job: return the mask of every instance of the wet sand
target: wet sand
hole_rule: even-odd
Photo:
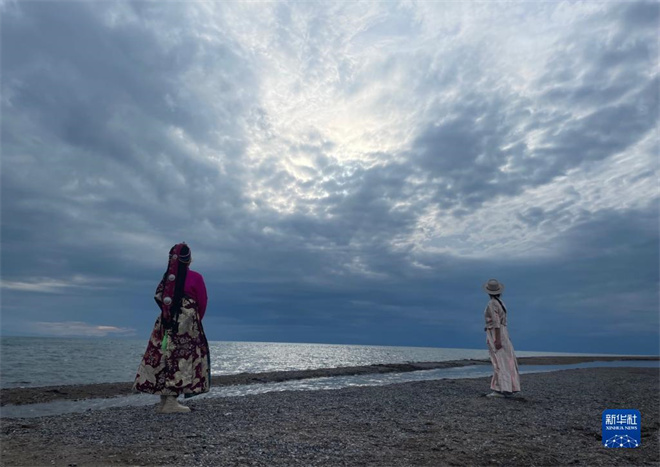
[[[194,399],[184,402],[194,410],[187,414],[156,414],[155,406],[125,407],[33,419],[2,420],[0,439],[2,465],[110,466],[123,465],[172,466],[370,466],[507,465],[511,466],[606,465],[660,465],[660,371],[656,368],[593,368],[522,375],[523,394],[511,399],[485,398],[490,378],[427,381],[381,386],[319,391],[291,391],[242,397]],[[605,449],[601,440],[601,417],[603,409],[634,408],[640,410],[642,417],[642,445],[635,449]]]
[[[468,359],[442,362],[427,362],[392,364],[329,368],[293,371],[281,371],[258,373],[245,373],[212,377],[212,387],[288,381],[322,377],[405,372],[476,365],[491,365],[489,360]],[[49,402],[60,400],[76,400],[92,398],[107,398],[132,394],[132,383],[124,382],[95,384],[50,386],[30,388],[6,388],[0,390],[0,406],[11,404],[16,405]],[[642,360],[659,361],[660,357],[611,356],[595,357],[552,356],[550,357],[522,357],[517,359],[520,365],[553,365],[572,364],[595,361],[615,361]]]

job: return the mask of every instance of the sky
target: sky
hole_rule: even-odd
[[[1,334],[147,339],[158,313],[152,294],[165,269],[169,247],[184,240],[191,246],[194,269],[205,277],[210,303],[203,324],[210,340],[485,348],[483,283],[493,277],[504,283],[510,335],[518,350],[659,355],[659,283],[659,2],[560,2],[100,2],[0,1],[1,139]]]

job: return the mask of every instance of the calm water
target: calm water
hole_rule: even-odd
[[[70,384],[132,381],[146,346],[146,340],[108,339],[82,339],[4,337],[0,339],[0,387],[22,387]],[[312,344],[235,342],[224,342],[210,341],[212,375],[248,372],[252,373],[269,371],[294,370],[377,364],[488,358],[487,351],[483,349],[460,349]],[[558,353],[517,351],[517,356],[572,355]]]

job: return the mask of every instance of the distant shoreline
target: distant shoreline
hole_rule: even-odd
[[[347,367],[323,368],[317,369],[255,373],[246,373],[212,376],[212,386],[222,386],[243,385],[290,381],[324,377],[411,372],[416,371],[482,365],[491,365],[488,359],[466,359],[451,361],[381,364]],[[60,400],[76,400],[96,398],[108,398],[133,394],[131,382],[118,382],[114,383],[80,384],[19,388],[0,388],[0,406],[11,404],[18,405],[50,402]],[[540,357],[519,357],[518,362],[522,365],[563,365],[602,361],[660,361],[660,356],[544,356]]]

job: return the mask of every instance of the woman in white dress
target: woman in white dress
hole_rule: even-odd
[[[513,346],[510,339],[507,327],[507,309],[500,297],[505,285],[495,279],[491,279],[483,285],[484,290],[489,294],[490,298],[485,310],[485,328],[489,353],[494,372],[491,382],[491,392],[487,397],[503,397],[510,396],[521,390],[518,366]]]

